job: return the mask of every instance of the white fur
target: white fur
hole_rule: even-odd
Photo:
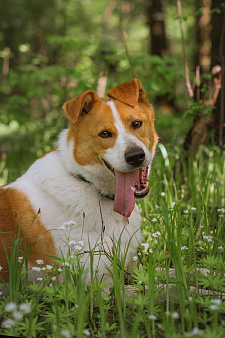
[[[127,263],[136,255],[137,247],[141,239],[140,225],[141,221],[141,217],[137,206],[136,205],[128,221],[128,219],[113,211],[113,207],[114,201],[101,195],[104,194],[115,194],[115,177],[103,165],[87,166],[81,166],[77,164],[73,156],[73,144],[72,140],[67,146],[67,136],[68,130],[64,130],[61,134],[59,139],[58,150],[51,152],[35,162],[21,178],[5,187],[4,189],[12,187],[21,191],[26,194],[36,213],[40,209],[40,218],[46,229],[51,231],[59,255],[66,256],[68,247],[63,231],[57,228],[70,220],[77,223],[72,228],[70,234],[70,240],[78,241],[83,240],[84,244],[83,251],[89,251],[89,244],[91,249],[99,250],[96,246],[102,246],[104,242],[104,249],[111,250],[113,237],[118,241],[121,235],[121,252],[123,253],[130,240],[127,258]],[[94,261],[94,268],[98,267],[100,276],[106,273],[105,265],[110,266],[109,261],[103,253],[99,264],[99,255],[96,255]],[[76,175],[81,175],[92,184],[79,180]],[[118,156],[120,149],[119,143],[114,148],[118,150],[115,162],[119,161]],[[88,270],[89,259],[87,254],[83,259],[85,262]],[[128,134],[124,138],[124,143],[129,141]],[[109,150],[109,156],[113,157],[113,150]],[[102,226],[106,227],[104,233],[102,233]],[[121,140],[121,132],[119,131],[120,138]],[[133,141],[134,137],[129,138]]]

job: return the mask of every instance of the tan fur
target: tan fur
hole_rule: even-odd
[[[18,230],[20,225],[20,238],[22,238],[19,256],[24,256],[25,251],[32,246],[32,248],[29,257],[29,261],[32,265],[36,265],[35,262],[38,259],[42,259],[47,264],[52,264],[52,259],[47,256],[52,256],[56,255],[56,249],[50,232],[47,232],[44,226],[40,221],[39,216],[34,211],[29,201],[23,193],[13,188],[9,188],[5,190],[0,189],[0,211],[1,209],[0,218],[0,264],[3,268],[0,275],[5,281],[8,280],[8,266],[5,249],[9,258],[10,258],[10,252],[14,236],[17,238]]]

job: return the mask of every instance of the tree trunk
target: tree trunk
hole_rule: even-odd
[[[225,139],[225,130],[224,126],[225,116],[225,110],[223,98],[221,95],[221,93],[224,93],[224,69],[225,47],[225,9],[220,10],[221,0],[212,0],[212,8],[213,12],[212,17],[212,27],[211,38],[212,42],[211,57],[211,63],[212,67],[217,64],[222,65],[222,85],[221,92],[218,99],[216,105],[215,109],[213,111],[213,116],[215,124],[215,140],[217,144],[224,143]]]
[[[161,0],[152,0],[150,5],[148,6],[147,11],[148,19],[150,28],[151,42],[151,54],[162,56],[168,54],[168,46],[165,31],[165,25],[164,23],[165,15],[162,8],[162,4]]]

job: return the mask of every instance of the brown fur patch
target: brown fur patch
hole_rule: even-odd
[[[117,136],[117,130],[114,124],[114,120],[113,115],[111,109],[105,102],[99,101],[94,105],[92,109],[88,114],[84,116],[80,116],[77,122],[71,124],[68,135],[67,141],[74,140],[74,157],[77,162],[78,163],[83,166],[88,165],[94,165],[100,163],[99,156],[100,154],[104,154],[108,149],[114,146]],[[102,130],[106,130],[112,133],[112,137],[104,139],[98,136]]]
[[[41,222],[39,216],[34,211],[27,197],[21,192],[14,188],[10,188],[4,189],[0,189],[0,264],[3,268],[0,275],[4,280],[8,280],[8,266],[5,249],[9,258],[14,236],[16,239],[18,232],[20,226],[20,237],[21,239],[19,256],[23,256],[27,249],[31,248],[29,255],[29,263],[32,265],[36,265],[35,263],[37,259],[42,259],[45,264],[52,264],[52,260],[49,256],[56,256],[56,250],[52,236],[50,231],[46,231],[45,227]]]

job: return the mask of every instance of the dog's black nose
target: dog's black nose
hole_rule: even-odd
[[[145,154],[142,148],[138,147],[131,149],[126,152],[125,155],[125,159],[128,164],[136,166],[140,165],[144,162],[145,158]]]

